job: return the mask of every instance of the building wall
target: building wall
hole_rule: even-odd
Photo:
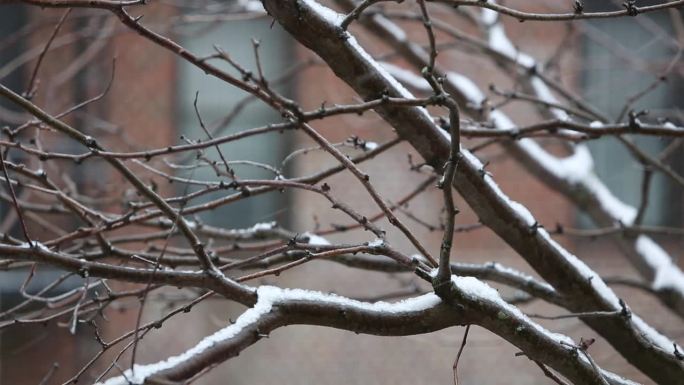
[[[82,13],[75,9],[61,28],[38,73],[38,91],[32,101],[50,113],[58,114],[76,104],[100,94],[106,87],[112,72],[112,60],[116,58],[114,82],[104,98],[65,117],[65,122],[99,138],[113,148],[120,150],[163,147],[177,141],[174,118],[176,62],[171,56],[123,29],[117,19],[104,11],[96,12],[100,17],[85,20]],[[46,325],[38,324],[0,330],[0,384],[38,384],[57,361],[59,367],[50,378],[48,384],[61,384],[80,370],[99,350],[91,326],[80,324],[74,337],[64,323]],[[61,184],[65,174],[83,190],[94,196],[101,194],[125,196],[120,177],[111,168],[97,161],[74,167],[72,163],[57,161],[46,165],[28,164],[35,169],[44,167],[50,177]],[[36,59],[65,10],[41,9],[37,7],[12,8],[2,5],[0,12],[16,12],[17,18],[22,12],[26,17],[19,26],[34,31],[23,36],[24,45],[33,55],[16,72],[17,89],[22,92],[35,65]],[[115,310],[107,313],[108,321],[98,321],[104,336],[113,338],[131,329],[135,323],[136,312]],[[13,286],[2,284],[2,311],[20,299],[18,293],[9,291],[20,286],[28,272],[0,272],[0,278],[4,283],[15,282]],[[68,152],[78,152],[82,147],[42,129],[38,137],[41,142]],[[151,5],[145,20],[153,24],[169,17],[169,7]],[[55,235],[34,223],[29,223],[29,232],[37,239],[51,238]],[[66,230],[73,229],[81,224],[45,215],[45,219]],[[53,271],[39,269],[35,281],[50,282],[59,275]],[[94,373],[101,371],[111,362],[113,354],[107,354]],[[121,202],[109,202],[102,204],[115,211],[120,209]],[[0,67],[17,58],[0,56]],[[72,279],[67,286],[76,287],[82,282]],[[26,140],[36,136],[33,130],[26,134]],[[11,213],[3,212],[2,220],[7,220]],[[87,36],[74,35],[85,30]],[[167,189],[166,184],[159,183],[161,189]],[[85,383],[95,378],[87,376]]]
[[[452,383],[451,368],[463,334],[463,328],[452,328],[429,335],[393,338],[360,335],[317,327],[292,326],[275,331],[272,336],[210,372],[197,384],[273,384]],[[111,57],[117,54],[115,83],[105,98],[91,108],[106,117],[108,128],[116,128],[108,138],[116,149],[152,148],[178,143],[178,62],[174,56],[123,30],[117,22],[113,38],[97,53],[101,58],[96,66],[85,66],[81,96],[98,92],[109,75]],[[2,384],[37,383],[58,356],[62,365],[53,378],[59,384],[82,365],[95,350],[90,329],[83,327],[74,340],[63,327],[38,330],[34,328],[12,329],[11,349],[3,333]],[[551,384],[532,363],[523,357],[515,357],[516,349],[488,331],[474,327],[458,371],[462,383],[513,384]],[[410,277],[352,270],[328,262],[315,261],[281,275],[258,280],[252,284],[272,284],[330,291],[360,299],[401,288]],[[245,309],[212,299],[197,307],[193,312],[176,317],[141,342],[137,362],[148,363],[177,354],[226,324],[226,319],[235,319]],[[496,145],[478,155],[492,164],[487,168],[505,193],[523,204],[546,226],[554,226],[556,222],[574,223],[577,213],[567,201],[525,172]],[[396,202],[427,176],[409,171],[408,153],[419,163],[419,156],[405,143],[361,166],[383,197]],[[534,274],[518,255],[486,228],[456,235],[453,261],[479,263],[494,261]],[[306,109],[318,107],[323,99],[329,104],[358,102],[353,92],[324,67],[314,66],[297,77],[296,95]],[[331,142],[341,142],[353,135],[380,143],[394,138],[393,130],[372,112],[361,116],[343,116],[312,124]],[[287,221],[295,232],[311,231],[318,222],[325,229],[332,223],[349,223],[348,219],[330,210],[330,203],[310,193],[294,192]],[[505,20],[512,39],[537,58],[550,57],[565,34],[562,27]],[[636,274],[610,244],[558,238],[561,243],[577,253],[601,275]],[[618,294],[627,299],[633,309],[656,327],[682,341],[684,334],[679,321],[650,297],[632,289],[618,288]],[[445,65],[453,66],[486,88],[490,82],[511,86],[495,67],[473,56],[446,51],[440,56]],[[359,182],[346,172],[327,181],[336,195],[369,217],[379,211]],[[138,301],[129,301],[122,308],[107,310],[108,321],[100,322],[105,339],[112,339],[134,327]],[[590,349],[598,364],[643,383],[649,381],[627,364],[600,338]],[[409,203],[409,210],[431,224],[439,224],[442,205],[441,192],[433,188]],[[297,159],[295,174],[303,175],[337,164],[331,156],[315,150]],[[41,78],[48,79],[84,52],[67,46],[50,54],[50,63],[43,68]],[[40,94],[37,104],[50,106],[49,112],[59,111],[77,99],[67,83],[52,93],[53,99]],[[577,340],[597,336],[575,319],[542,323]],[[436,255],[442,235],[440,231],[431,231],[400,214],[418,238]],[[108,171],[86,175],[84,182],[95,188],[117,188],[117,177]],[[392,245],[407,253],[414,253],[413,247],[385,221],[380,221]],[[567,68],[565,82],[578,86],[577,68],[581,63],[576,55],[568,55],[561,64]],[[171,308],[166,302],[150,301],[142,321],[155,320]],[[462,212],[457,217],[457,226],[474,224],[478,220],[460,197],[455,199]],[[160,5],[146,9],[144,21],[151,25],[167,16],[170,9]],[[329,236],[332,242],[372,240],[373,235],[360,231]],[[533,110],[516,106],[504,109],[522,123],[533,121]],[[524,309],[532,313],[559,314],[564,311],[537,301]],[[31,16],[41,20],[59,17],[60,11],[34,10]],[[388,53],[388,49],[372,39],[360,40],[374,53]],[[48,25],[30,38],[33,45],[40,45],[52,29]],[[312,142],[300,133],[294,135],[295,147],[310,146]],[[113,352],[98,365],[98,373],[113,360]],[[34,372],[23,368],[29,350]],[[310,53],[298,48],[295,53],[301,58],[310,58]],[[422,26],[410,26],[411,33],[422,34]],[[682,243],[669,245],[671,251],[681,250]],[[126,354],[120,364],[126,367],[131,360]],[[512,7],[529,3],[520,1],[509,2]],[[102,19],[102,28],[108,28],[109,21]],[[504,296],[513,292],[502,288]],[[179,295],[174,289],[165,293]]]

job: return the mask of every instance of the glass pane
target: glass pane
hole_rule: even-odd
[[[233,21],[211,28],[208,32],[201,29],[207,26],[197,26],[185,31],[184,45],[193,52],[200,54],[214,54],[214,45],[218,45],[236,62],[257,74],[252,38],[260,41],[259,53],[263,70],[267,78],[273,79],[282,73],[290,59],[292,46],[278,26],[272,28],[269,19],[254,20]],[[179,61],[178,117],[179,132],[194,140],[207,138],[200,127],[193,106],[195,95],[199,90],[199,107],[204,121],[211,127],[211,123],[220,121],[231,112],[234,107],[248,95],[235,87],[206,74],[184,61]],[[216,209],[201,215],[202,220],[210,224],[235,227],[249,226],[256,222],[276,220],[283,221],[286,196],[280,193],[270,193]],[[290,134],[271,133],[220,145],[221,150],[228,161],[245,160],[277,166],[286,155]],[[220,131],[221,135],[280,121],[279,114],[258,100],[247,106],[231,123],[228,127]],[[274,178],[272,172],[250,165],[233,165],[239,178]],[[209,180],[218,178],[212,168],[203,168],[184,174],[196,179]],[[215,59],[212,63],[237,76],[239,72],[224,62]],[[204,154],[222,164],[216,149],[207,149]],[[227,193],[223,192],[206,196],[205,200],[218,198]],[[276,85],[275,89],[282,92],[283,88]]]
[[[628,98],[648,88],[658,77],[657,69],[667,65],[675,55],[665,35],[655,33],[653,29],[630,18],[619,18],[593,23],[585,23],[587,35],[584,47],[585,62],[583,66],[584,92],[588,100],[611,119],[616,119],[620,116]],[[614,193],[622,200],[637,207],[641,200],[641,182],[644,168],[617,139],[603,138],[588,143],[595,159],[597,173]],[[656,172],[651,185],[650,200],[644,223],[661,225],[674,224],[681,220],[680,210],[673,210],[672,197],[682,194],[673,194],[675,187],[662,173]],[[676,76],[659,86],[634,103],[632,110],[639,111],[657,108],[671,110],[681,106],[681,98],[676,96],[677,89],[681,82]],[[657,156],[670,141],[659,138],[638,136],[632,138],[639,148],[650,155]],[[659,28],[669,28],[668,13],[653,16],[645,22],[655,22]],[[588,225],[588,220],[582,218],[582,225]],[[626,123],[627,117],[623,116],[621,121]],[[668,115],[659,111],[659,116]],[[681,202],[674,205],[681,208]],[[647,116],[642,120],[649,121]]]

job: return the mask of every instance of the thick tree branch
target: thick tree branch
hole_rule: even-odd
[[[518,204],[510,201],[484,172],[482,165],[467,152],[461,151],[463,158],[457,171],[455,187],[479,216],[482,222],[493,230],[531,264],[539,274],[561,293],[582,300],[569,304],[572,312],[620,310],[620,306],[612,291],[584,264],[551,239],[546,231],[537,228],[534,218]],[[382,69],[358,44],[352,35],[340,32],[337,13],[311,1],[301,4],[290,1],[277,2],[264,0],[264,7],[296,39],[319,55],[336,74],[364,98],[373,98],[384,93],[394,96],[410,96],[407,91]],[[587,319],[587,323],[603,335],[636,366],[661,383],[684,383],[684,364],[675,358],[671,347],[656,341],[649,341],[642,336],[649,334],[640,327],[642,321],[634,322],[621,319],[603,320]],[[448,159],[449,142],[425,111],[417,108],[379,108],[375,110],[436,169]]]
[[[260,299],[253,308],[247,310],[235,323],[206,338],[196,346],[169,360],[156,364],[137,366],[134,374],[128,371],[122,376],[109,379],[103,385],[123,385],[129,382],[150,384],[182,381],[190,378],[206,368],[236,356],[245,349],[266,337],[277,328],[289,325],[318,325],[367,334],[387,336],[412,335],[431,332],[455,325],[474,324],[486,327],[519,348],[532,359],[542,360],[577,384],[626,384],[606,377],[573,349],[574,343],[569,338],[550,333],[524,316],[512,306],[505,304],[494,290],[473,278],[454,278],[454,282],[464,294],[460,307],[456,309],[443,304],[435,294],[427,294],[395,303],[364,303],[338,296],[296,289],[292,290],[273,287],[260,287],[257,292]]]

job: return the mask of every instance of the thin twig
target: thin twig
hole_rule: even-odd
[[[0,145],[0,163],[5,179],[7,183],[7,187],[11,195],[13,204],[17,214],[26,242],[32,247],[33,243],[30,237],[24,217],[16,196],[16,194],[8,173],[5,161],[5,154],[8,153],[8,148],[5,152]]]
[[[55,27],[52,32],[52,33],[40,54],[33,70],[26,90],[24,96],[30,100],[35,94],[36,89],[34,87],[39,69],[48,50],[58,33],[61,27],[64,23],[73,8],[68,8],[63,14]]]
[[[466,325],[466,326],[462,341],[460,346],[455,360],[452,367],[453,373],[454,385],[458,385],[459,384],[458,377],[458,365],[462,354],[466,345],[467,341],[468,334],[470,329],[470,324]]]

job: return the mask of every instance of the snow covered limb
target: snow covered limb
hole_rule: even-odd
[[[560,158],[546,151],[532,139],[524,138],[519,140],[502,142],[504,146],[530,171],[549,187],[561,193],[580,208],[587,212],[598,226],[609,227],[618,224],[628,229],[635,219],[637,209],[620,201],[596,175],[593,158],[585,144],[570,147],[571,154],[564,158]],[[631,235],[627,230],[612,237],[634,266],[651,285],[658,295],[659,299],[681,317],[684,317],[684,275],[665,250],[646,235]],[[509,40],[496,12],[485,10],[483,14],[483,24],[487,27],[488,41],[482,42],[469,37],[470,41],[494,57],[494,62],[506,67],[512,65],[522,74],[527,74],[531,69],[535,69],[534,74],[521,76],[523,83],[543,101],[553,104],[558,104],[547,84],[539,64],[531,57],[515,48]],[[551,108],[543,111],[550,111],[554,120],[549,122],[556,129],[567,128],[590,134],[592,130],[611,131],[615,134],[626,133],[644,133],[651,129],[663,129],[677,136],[682,129],[668,122],[660,126],[644,125],[629,132],[630,123],[613,124],[599,121],[584,124],[571,121],[565,111]],[[399,28],[380,14],[363,20],[394,45],[404,47],[404,56],[418,66],[424,65],[426,52],[416,45],[395,32]],[[485,98],[484,93],[471,81],[458,73],[446,72],[445,88],[459,99],[467,112],[476,117],[482,112],[473,108],[481,105]],[[500,111],[493,111],[490,118],[495,127],[490,132],[494,135],[500,129],[502,134],[516,137],[527,129],[536,130],[547,127],[547,123],[540,123],[524,128],[517,127],[510,118]],[[390,72],[404,82],[424,89],[427,85],[414,75],[390,66]],[[486,134],[487,129],[476,132]],[[622,126],[628,131],[620,131]],[[668,135],[661,131],[658,135]]]
[[[582,262],[551,239],[546,230],[535,227],[536,221],[524,207],[510,200],[483,170],[483,165],[466,150],[462,150],[463,159],[457,170],[454,186],[478,215],[481,221],[495,232],[513,248],[548,282],[563,295],[572,299],[568,307],[573,312],[606,310],[619,311],[621,307],[615,294]],[[364,99],[374,99],[386,92],[391,96],[412,97],[410,93],[402,86],[358,44],[352,35],[341,30],[339,25],[342,15],[314,1],[299,2],[293,1],[263,1],[265,8],[291,35],[321,57],[338,77],[345,81]],[[616,319],[585,319],[586,323],[600,333],[633,364],[658,382],[683,381],[684,364],[676,356],[670,340],[656,333],[635,315],[634,320]],[[377,112],[436,169],[440,168],[448,157],[449,149],[448,139],[432,120],[426,110],[419,108],[395,108],[389,106],[376,108]]]
[[[591,154],[585,145],[575,146],[569,156],[561,159],[549,153],[531,139],[524,139],[505,144],[526,168],[535,174],[550,187],[560,192],[590,215],[598,226],[612,226],[616,224],[630,226],[635,220],[637,209],[620,201],[597,176]],[[652,286],[661,300],[677,314],[684,319],[684,275],[664,249],[646,235],[633,236],[627,233],[614,235],[613,239],[625,253],[632,264]],[[484,12],[483,20],[488,30],[490,47],[521,67],[523,71],[534,67],[541,71],[539,64],[525,54],[514,49],[507,37],[502,24],[493,12]],[[532,75],[526,78],[527,85],[542,100],[553,103],[558,103],[550,89],[538,75]],[[497,128],[505,128],[513,123],[500,113],[493,117]],[[569,120],[568,115],[562,111],[551,109],[551,113],[558,119]],[[597,121],[591,124],[598,129],[606,124]],[[672,124],[668,124],[670,128],[679,129]]]
[[[579,145],[571,148],[572,154],[562,159],[549,153],[530,138],[504,142],[504,144],[519,161],[549,187],[560,192],[589,214],[598,226],[612,226],[618,223],[627,227],[633,222],[637,209],[622,202],[603,184],[594,171],[592,157],[585,145]],[[660,300],[680,316],[684,318],[684,275],[665,250],[646,235],[632,236],[628,234],[616,234],[613,238],[641,274],[650,282]],[[489,37],[488,43],[469,38],[480,47],[488,49],[487,53],[495,56],[496,62],[517,67],[521,73],[527,73],[532,67],[536,69],[535,73],[521,78],[541,100],[554,104],[558,102],[540,76],[541,69],[534,59],[514,48],[495,12],[486,10],[482,14]],[[405,57],[419,67],[425,65],[426,53],[414,43],[406,39],[400,28],[380,14],[364,19],[363,23],[401,49]],[[471,81],[462,75],[452,72],[446,72],[445,87],[460,100],[466,111],[476,117],[480,112],[472,108],[481,105],[485,98],[481,90]],[[629,124],[604,124],[599,122],[583,125],[568,120],[568,114],[558,109],[551,109],[552,115],[560,124],[553,125],[557,129],[584,126],[590,130],[608,128],[619,134],[619,126],[629,127]],[[405,83],[424,90],[428,85],[412,73],[386,64],[390,73]],[[493,132],[498,130],[519,132],[510,118],[500,111],[492,111],[491,119],[495,126]],[[661,127],[678,133],[682,128],[667,123]],[[350,4],[343,0],[344,5]]]
[[[612,238],[625,253],[631,263],[651,285],[661,301],[680,317],[684,317],[684,275],[665,250],[646,235],[631,235],[628,230],[635,218],[638,209],[620,201],[596,175],[593,158],[586,145],[582,144],[570,147],[571,154],[561,159],[545,150],[531,138],[503,142],[503,144],[520,163],[549,187],[561,193],[589,215],[598,226],[609,227],[617,225],[626,227],[625,232],[618,232]],[[494,58],[494,62],[506,68],[512,65],[520,73],[523,84],[543,101],[556,105],[557,101],[550,90],[539,64],[531,57],[513,47],[496,13],[485,9],[483,13],[483,22],[487,29],[488,41],[480,41],[468,36],[469,41]],[[490,118],[494,126],[490,129],[476,129],[470,134],[467,128],[463,130],[464,135],[502,135],[517,138],[526,132],[544,129],[570,129],[591,135],[591,131],[621,133],[645,133],[650,129],[665,130],[677,136],[683,129],[668,122],[660,126],[646,125],[631,130],[629,123],[605,123],[598,121],[579,123],[569,119],[568,114],[558,109],[543,109],[544,113],[550,111],[552,120],[525,127],[518,127],[510,118],[500,111],[492,111]],[[364,23],[394,45],[403,48],[404,56],[418,67],[424,65],[426,52],[412,42],[405,39],[395,32],[399,28],[381,14],[364,19]],[[477,109],[485,99],[484,93],[471,80],[454,72],[446,72],[445,86],[462,104],[466,112],[476,117],[482,112]],[[386,65],[391,74],[404,83],[418,89],[426,90],[427,84],[411,72],[390,65]],[[451,27],[436,22],[436,26],[446,29]],[[534,67],[534,74],[526,75]],[[661,131],[658,135],[669,135]]]
[[[455,325],[476,324],[489,329],[519,348],[532,360],[541,360],[577,384],[628,384],[629,382],[611,374],[596,369],[584,355],[578,353],[577,344],[568,337],[552,333],[530,320],[516,308],[508,304],[500,298],[498,292],[475,278],[453,276],[452,281],[461,294],[458,308],[443,304],[439,297],[432,293],[394,303],[379,302],[373,303],[360,302],[336,295],[298,289],[285,289],[269,286],[257,288],[258,302],[246,311],[232,324],[207,337],[193,347],[181,354],[153,364],[136,366],[133,372],[129,370],[120,376],[104,381],[102,385],[154,384],[166,381],[179,382],[189,379],[206,368],[236,356],[243,350],[267,337],[278,328],[289,325],[313,325],[331,327],[360,333],[387,336],[396,336],[428,333]]]

